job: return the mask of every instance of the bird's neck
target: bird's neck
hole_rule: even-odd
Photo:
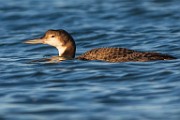
[[[55,47],[58,49],[59,55],[59,56],[63,57],[74,58],[75,56],[76,47],[73,45],[65,45],[67,46],[63,46]]]
[[[65,47],[59,46],[61,47],[57,47],[59,54],[59,56],[63,56],[63,55],[65,52],[67,48]]]

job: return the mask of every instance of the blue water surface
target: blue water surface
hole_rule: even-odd
[[[166,61],[137,62],[110,63],[98,61],[69,60],[58,63],[30,62],[33,60],[54,56],[58,54],[56,49],[47,45],[30,45],[22,43],[26,40],[40,37],[49,29],[64,29],[71,33],[75,40],[77,47],[76,56],[81,54],[90,49],[100,47],[123,47],[136,50],[145,51],[153,51],[172,55],[180,59],[180,15],[179,8],[180,0],[0,0],[0,96],[0,119],[3,120],[180,120],[180,61],[179,59]]]

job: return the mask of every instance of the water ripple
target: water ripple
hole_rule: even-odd
[[[5,0],[7,2],[1,2],[0,7],[0,26],[0,51],[0,94],[1,98],[0,119],[36,120],[37,119],[43,120],[50,119],[57,120],[61,119],[94,120],[117,120],[121,119],[125,120],[154,119],[161,120],[180,119],[179,110],[179,90],[180,86],[179,79],[180,75],[179,68],[180,64],[179,59],[168,61],[136,62],[110,63],[99,61],[91,61],[69,60],[58,63],[36,62],[31,62],[46,58],[59,54],[55,48],[45,45],[32,45],[22,44],[26,40],[40,37],[49,29],[65,29],[73,35],[77,45],[76,57],[81,54],[90,49],[100,47],[123,47],[143,51],[152,51],[170,54],[178,58],[180,57],[179,50],[180,25],[179,18],[179,0],[166,0],[160,1],[156,0],[142,1],[144,0],[132,1],[105,0],[101,1],[94,0],[88,1],[78,0],[80,1],[68,0],[64,1],[54,0],[50,2],[47,0],[42,1],[34,0],[22,1]]]

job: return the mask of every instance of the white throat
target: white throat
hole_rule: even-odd
[[[66,47],[64,46],[59,46],[61,47],[57,47],[59,54],[59,56],[62,56],[65,51],[66,51]]]

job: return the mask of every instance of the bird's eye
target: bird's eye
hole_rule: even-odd
[[[52,35],[51,38],[54,38],[56,36]]]

